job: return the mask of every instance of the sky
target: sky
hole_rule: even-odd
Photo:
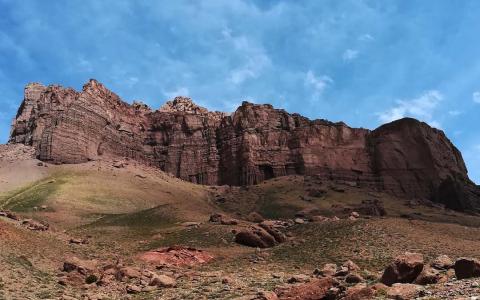
[[[480,184],[480,87],[480,1],[436,0],[413,1],[397,0],[305,0],[301,1],[243,0],[164,1],[80,0],[59,1],[0,0],[0,142],[7,142],[11,122],[23,97],[23,88],[28,83],[58,84],[79,89],[91,78],[97,79],[128,102],[139,99],[155,109],[176,95],[189,96],[197,103],[210,109],[231,112],[245,100],[257,103],[265,103],[310,117],[346,122],[350,126],[373,129],[384,123],[407,116],[416,118],[444,131],[463,154],[472,180]]]

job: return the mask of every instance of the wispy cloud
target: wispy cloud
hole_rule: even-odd
[[[401,100],[397,100],[395,106],[383,112],[377,114],[381,122],[389,122],[406,117],[413,117],[419,119],[428,123],[432,126],[439,128],[441,128],[440,123],[434,119],[434,113],[440,103],[444,97],[438,90],[429,90],[418,97],[411,99]]]
[[[454,117],[457,116],[461,115],[462,113],[462,111],[456,110],[452,110],[448,111],[448,113],[449,115]]]
[[[479,103],[480,105],[480,91],[476,91],[472,94],[472,98],[475,103]]]
[[[359,53],[357,50],[349,49],[348,49],[343,53],[342,57],[344,61],[349,61],[353,60],[357,58]]]
[[[373,41],[375,40],[373,36],[369,34],[364,34],[358,37],[359,42],[360,41],[365,42]]]
[[[257,78],[264,69],[271,64],[270,59],[265,50],[262,46],[256,44],[244,36],[232,37],[231,32],[223,30],[222,33],[225,38],[230,40],[233,44],[235,53],[236,51],[243,61],[241,65],[231,71],[229,79],[233,84],[238,85],[251,78]]]
[[[317,77],[312,70],[310,70],[306,73],[305,80],[305,85],[310,87],[313,88],[317,97],[320,96],[329,85],[333,84],[333,79],[326,75],[322,75]]]

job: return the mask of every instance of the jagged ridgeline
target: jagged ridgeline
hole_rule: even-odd
[[[108,156],[127,157],[160,169],[190,182],[209,185],[252,185],[271,178],[287,175],[313,175],[330,180],[341,181],[362,188],[384,191],[400,197],[422,199],[443,203],[449,208],[472,211],[480,209],[480,190],[469,178],[461,154],[442,132],[414,119],[403,119],[382,126],[372,131],[361,128],[352,128],[343,123],[334,123],[324,120],[310,120],[297,114],[291,114],[266,104],[260,105],[245,102],[233,113],[211,112],[194,104],[189,98],[178,97],[154,111],[141,103],[127,104],[96,80],[89,80],[81,92],[53,85],[29,84],[25,89],[25,96],[12,127],[10,142],[35,146],[38,159],[53,163],[80,163]]]

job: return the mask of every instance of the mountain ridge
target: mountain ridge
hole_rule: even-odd
[[[55,85],[28,84],[25,90],[25,96],[13,124],[9,142],[34,146],[39,160],[55,163],[78,163],[100,159],[104,156],[126,157],[158,168],[179,178],[195,183],[210,185],[252,185],[271,178],[287,175],[316,175],[323,179],[345,182],[362,188],[385,191],[401,197],[439,202],[450,208],[473,211],[480,209],[480,189],[470,181],[461,154],[442,131],[410,118],[401,119],[381,126],[374,130],[348,127],[343,121],[335,123],[321,119],[311,120],[298,114],[290,114],[269,104],[256,104],[244,102],[230,115],[220,112],[211,112],[185,97],[177,97],[155,111],[141,103],[128,104],[98,81],[92,79],[84,85],[81,92]]]

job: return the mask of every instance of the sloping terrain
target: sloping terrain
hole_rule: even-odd
[[[2,189],[0,199],[0,210],[12,212],[19,220],[0,215],[0,299],[188,299],[254,299],[259,292],[276,290],[282,286],[288,288],[304,281],[314,280],[314,269],[321,269],[326,262],[339,264],[351,259],[361,268],[367,284],[373,284],[393,258],[406,251],[420,252],[428,261],[443,253],[453,258],[465,256],[476,257],[480,246],[480,217],[452,211],[432,202],[417,202],[394,197],[388,194],[357,187],[351,183],[327,181],[314,176],[289,176],[272,179],[257,185],[245,187],[214,186],[210,187],[188,183],[129,160],[103,160],[74,165],[46,165],[25,154],[14,161],[3,160],[0,171],[2,181],[13,183],[19,173],[1,169],[30,165],[29,173],[34,175]],[[259,214],[267,219],[285,222],[286,241],[270,248],[261,249],[243,246],[235,242],[235,234],[255,224],[252,216]],[[108,265],[115,265],[128,274],[119,279],[104,277],[99,281],[87,284],[94,277],[80,276],[94,262],[105,269],[101,276],[106,276]],[[142,285],[143,275],[130,274],[137,270],[155,276],[163,275],[175,280],[175,287]],[[65,263],[78,264],[73,256],[84,262],[78,273],[65,271]],[[234,222],[209,222],[210,217],[219,212]],[[443,285],[425,286],[433,296]],[[480,289],[470,287],[468,296],[480,294]],[[50,225],[47,230],[39,229],[35,222]],[[350,218],[353,211],[360,212],[360,218]],[[332,218],[324,222],[319,216]],[[454,281],[452,285],[468,283]],[[335,215],[341,220],[332,221]]]

